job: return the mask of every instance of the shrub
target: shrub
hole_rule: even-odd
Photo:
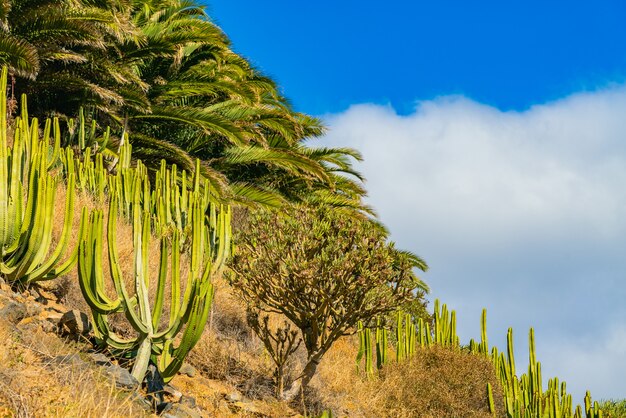
[[[251,215],[247,228],[238,235],[238,246],[232,265],[231,283],[253,310],[283,314],[299,330],[307,353],[307,362],[300,376],[284,396],[288,399],[295,397],[301,387],[306,387],[314,375],[323,356],[339,337],[353,333],[359,321],[367,322],[379,315],[388,313],[416,298],[419,290],[425,290],[426,286],[413,272],[414,267],[426,269],[425,263],[415,255],[396,249],[392,243],[388,243],[382,228],[370,221],[353,218],[324,207],[313,208],[298,206],[287,209],[285,214],[265,211]],[[261,338],[270,353],[278,351],[272,344],[282,338]],[[283,359],[275,358],[275,362],[279,368]]]
[[[455,349],[433,346],[428,348],[418,349],[414,356],[403,362],[384,366],[379,382],[374,380],[372,389],[384,392],[373,413],[377,416],[412,417],[435,417],[439,418],[452,417],[493,417],[488,408],[487,383],[492,384],[495,404],[499,410],[495,416],[503,416],[502,405],[502,395],[499,383],[489,359]]]

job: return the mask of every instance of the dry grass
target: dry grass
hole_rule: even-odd
[[[492,365],[487,359],[465,352],[438,347],[419,349],[415,356],[399,364],[391,363],[384,368],[379,378],[363,379],[358,376],[354,360],[356,353],[356,345],[347,338],[338,342],[328,354],[321,366],[318,385],[322,403],[338,411],[340,416],[361,417],[414,417],[433,418],[460,417],[477,418],[494,416],[489,412],[486,387],[489,382],[494,389],[494,400],[497,408],[501,408],[502,402],[501,390]]]
[[[0,416],[29,417],[135,417],[148,416],[142,408],[132,400],[132,394],[118,391],[112,382],[105,379],[97,367],[50,364],[51,359],[57,356],[78,353],[78,347],[69,346],[57,337],[34,328],[26,332],[20,332],[3,320],[0,324]]]
[[[188,357],[188,361],[197,368],[208,378],[226,381],[248,397],[255,399],[271,399],[274,393],[273,380],[273,363],[269,357],[264,351],[262,344],[247,325],[245,317],[245,307],[234,296],[225,282],[221,279],[215,281],[216,292],[210,320],[201,339]]]

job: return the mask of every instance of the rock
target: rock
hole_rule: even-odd
[[[45,305],[50,301],[54,301],[55,302],[57,301],[57,297],[52,293],[42,288],[38,288],[36,292],[38,293],[36,300],[41,303]]]
[[[101,353],[89,353],[88,352],[87,357],[96,364],[100,366],[108,366],[112,365],[112,364],[109,358],[105,355]]]
[[[59,322],[59,329],[61,334],[69,337],[75,340],[79,340],[82,336],[86,336],[90,332],[91,326],[88,316],[84,313],[77,310],[72,310],[64,313]]]
[[[180,400],[180,404],[193,408],[197,407],[196,400],[194,397],[182,395]]]
[[[228,394],[224,397],[230,402],[238,402],[242,401],[243,397],[242,397],[241,393],[235,391]]]
[[[139,386],[139,382],[134,378],[128,370],[116,365],[112,364],[105,368],[105,373],[112,379],[113,379],[117,387],[134,390]]]
[[[197,373],[197,370],[192,366],[187,363],[183,363],[183,364],[179,370],[178,374],[183,374],[193,378]]]
[[[42,319],[46,320],[57,327],[63,315],[61,313],[54,311],[46,310],[41,311],[43,312],[38,316]]]
[[[168,384],[169,385],[164,386],[163,391],[164,394],[168,399],[171,403],[172,402],[176,403],[182,400],[180,399],[183,398],[183,394],[174,387],[173,386]]]
[[[46,309],[50,311],[54,311],[58,312],[62,314],[66,312],[68,308],[54,301],[50,300],[49,299],[45,305]]]
[[[184,405],[180,404],[169,404],[173,406],[165,411],[161,416],[165,418],[202,418],[202,416],[195,410]]]
[[[39,298],[39,295],[34,288],[29,288],[25,293],[27,300],[32,301],[37,301],[37,298]]]
[[[58,329],[56,325],[53,323],[49,321],[40,321],[38,324],[39,326],[44,332],[49,333],[55,333]]]
[[[53,357],[49,362],[50,364],[58,366],[76,366],[81,368],[84,367],[88,367],[87,363],[83,360],[79,354],[70,354],[68,355],[64,355]]]
[[[11,323],[16,324],[24,319],[29,317],[36,316],[41,312],[41,308],[35,304],[27,303],[18,303],[14,301],[9,301],[0,311],[0,317],[6,320]]]

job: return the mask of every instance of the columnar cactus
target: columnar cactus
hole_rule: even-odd
[[[365,364],[364,370],[366,375],[370,376],[374,373],[372,359],[373,354],[372,345],[371,330],[363,326],[363,324],[360,320],[358,324],[358,329],[357,333],[359,337],[359,349],[356,360],[357,364],[357,371],[358,371],[360,362],[363,357]]]
[[[541,370],[541,363],[536,359],[534,329],[529,330],[529,361],[528,372],[518,376],[516,370],[513,340],[513,329],[508,329],[506,352],[500,352],[495,346],[489,351],[487,335],[487,310],[483,310],[481,317],[481,342],[470,340],[469,349],[471,353],[484,356],[491,361],[503,392],[504,408],[507,418],[602,418],[602,412],[598,402],[592,402],[589,392],[585,398],[584,411],[580,405],[573,409],[572,396],[567,393],[565,382],[560,382],[555,378],[548,380],[548,388],[544,392]],[[396,335],[396,348],[397,358],[399,362],[410,357],[418,344],[423,348],[436,344],[453,348],[460,347],[456,329],[456,314],[436,300],[434,306],[434,327],[431,333],[428,323],[420,319],[415,323],[412,317],[401,312],[397,312]],[[365,356],[366,371],[368,363],[367,356],[372,356],[371,344],[368,339],[368,330],[359,326],[360,340],[358,362]],[[494,399],[492,385],[488,384],[486,388],[486,399],[491,413],[495,414],[497,410]],[[379,342],[384,340],[377,329],[377,353],[379,350]]]
[[[376,348],[377,364],[377,368],[380,369],[387,363],[388,330],[384,327],[379,317],[377,322],[376,333]]]
[[[35,118],[29,123],[25,99],[22,104],[22,115],[16,120],[14,137],[12,145],[8,147],[6,95],[7,70],[5,66],[0,77],[0,146],[0,275],[12,283],[28,284],[33,282],[52,279],[69,271],[76,261],[76,250],[67,255],[74,213],[74,176],[68,176],[63,229],[57,246],[52,248],[53,239],[52,232],[55,198],[60,181],[49,172],[58,154],[60,137],[57,120],[54,124],[55,145],[51,151],[49,145],[51,122],[46,122],[43,138],[40,139],[38,123]]]
[[[230,210],[224,205],[216,216],[215,230],[210,230],[205,224],[205,216],[198,193],[191,197],[192,208],[190,222],[193,226],[190,248],[191,256],[191,265],[181,302],[180,234],[175,230],[170,237],[160,237],[160,259],[156,283],[151,282],[148,265],[148,249],[151,227],[151,215],[140,203],[140,189],[136,187],[133,205],[134,265],[134,279],[125,278],[118,262],[116,235],[118,196],[114,193],[110,198],[107,233],[108,245],[108,263],[117,297],[111,300],[104,291],[104,275],[102,261],[103,212],[98,210],[93,212],[88,220],[85,211],[81,220],[87,233],[81,238],[79,254],[79,279],[82,292],[92,311],[96,337],[119,355],[135,355],[135,361],[131,374],[139,381],[143,381],[150,359],[157,366],[166,383],[173,377],[181,366],[184,358],[201,336],[211,306],[213,294],[212,278],[220,274],[229,252],[230,242]],[[109,326],[107,315],[122,311],[137,334],[134,338],[124,339],[114,333]],[[161,323],[168,269],[172,271],[170,276],[171,295],[169,318],[165,326]],[[154,305],[150,305],[148,295],[150,287],[155,285],[157,290]],[[129,281],[133,283],[134,292],[128,292],[126,285]],[[180,342],[175,346],[175,337],[182,332]]]

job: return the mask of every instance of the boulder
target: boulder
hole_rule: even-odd
[[[77,341],[81,339],[81,337],[88,335],[91,329],[89,318],[86,314],[77,310],[66,311],[59,321],[59,330],[61,334]]]

